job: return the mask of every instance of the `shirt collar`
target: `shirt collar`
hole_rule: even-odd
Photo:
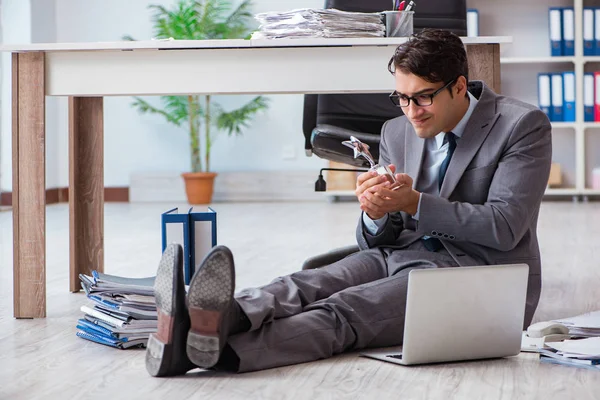
[[[471,93],[467,91],[469,98],[469,105],[468,109],[462,119],[458,123],[452,131],[458,138],[462,137],[464,131],[468,121],[470,118],[478,102],[478,100]],[[442,146],[445,134],[439,134],[435,136],[437,148],[439,148]]]

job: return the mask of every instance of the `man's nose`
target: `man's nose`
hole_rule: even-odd
[[[417,106],[414,101],[411,100],[408,106],[404,108],[404,112],[409,118],[413,118],[423,113],[423,107]]]

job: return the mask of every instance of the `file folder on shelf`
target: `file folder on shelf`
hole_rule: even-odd
[[[549,36],[551,48],[551,56],[562,56],[563,52],[562,23],[562,13],[561,8],[549,8]]]
[[[600,122],[600,71],[595,71],[594,74],[594,121],[596,122]]]
[[[600,8],[594,8],[594,33],[595,51],[595,55],[600,55]]]
[[[583,9],[583,52],[584,56],[591,56],[595,55],[596,49],[595,43],[594,22],[594,9],[589,7]]]
[[[564,96],[563,100],[564,118],[563,120],[566,122],[575,122],[576,116],[575,74],[573,71],[563,72],[563,92]]]
[[[563,102],[564,98],[563,91],[563,75],[559,73],[552,73],[551,76],[551,113],[552,117],[551,121],[556,122],[560,122],[564,121],[564,113],[563,108],[564,104]]]
[[[164,251],[169,243],[178,243],[182,245],[184,258],[184,280],[187,285],[193,276],[196,264],[200,263],[209,250],[217,244],[216,216],[216,212],[209,207],[202,210],[192,207],[185,213],[179,213],[177,208],[172,209],[162,214],[161,218],[162,232],[162,251]]]
[[[574,42],[575,38],[574,15],[574,8],[567,7],[562,9],[562,29],[563,49],[562,56],[574,56]]]
[[[583,94],[584,108],[584,122],[594,122],[595,107],[594,104],[594,73],[585,73],[584,76]]]
[[[478,10],[476,9],[468,9],[467,12],[467,36],[470,37],[475,37],[479,36],[479,17]]]
[[[538,76],[538,103],[539,107],[548,117],[550,121],[552,121],[551,108],[551,88],[550,75],[546,73],[539,73]]]

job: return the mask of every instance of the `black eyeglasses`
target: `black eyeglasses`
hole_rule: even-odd
[[[408,96],[399,94],[395,91],[389,95],[389,97],[393,104],[397,107],[405,107],[409,106],[411,99],[416,106],[429,106],[433,104],[433,98],[456,81],[457,77],[447,83],[442,87],[430,94],[420,94],[416,96]]]

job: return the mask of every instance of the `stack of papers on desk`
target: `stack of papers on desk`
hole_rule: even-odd
[[[154,277],[146,278],[126,278],[105,274],[98,273],[94,271],[91,277],[80,273],[81,284],[92,304],[80,307],[85,316],[78,320],[76,335],[84,339],[109,346],[123,349],[133,347],[145,347],[150,334],[157,331],[157,311],[153,289]]]
[[[259,30],[253,33],[252,39],[296,38],[317,37],[342,38],[349,37],[385,37],[385,28],[381,13],[369,13],[347,12],[334,9],[313,9],[305,8],[282,12],[271,12],[258,14],[254,17],[261,23]]]

